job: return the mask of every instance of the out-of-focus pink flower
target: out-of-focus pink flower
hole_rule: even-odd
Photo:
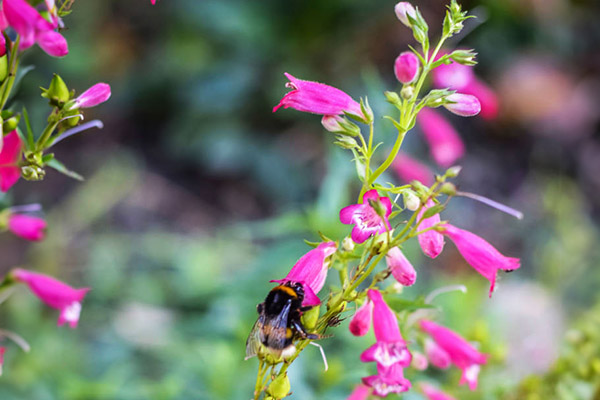
[[[411,359],[411,355],[400,332],[397,319],[395,314],[385,302],[380,292],[371,288],[368,292],[368,296],[374,304],[373,311],[373,326],[375,335],[377,342],[362,353],[360,357],[362,362],[371,362],[376,361],[378,365],[385,368],[389,368],[396,364],[402,367],[410,365]]]
[[[111,94],[111,89],[109,85],[105,83],[97,83],[82,93],[81,95],[76,98],[72,104],[68,106],[69,109],[90,108],[102,103],[106,101],[110,98]]]
[[[6,350],[6,348],[2,346],[0,348],[0,377],[2,374],[2,369],[4,362],[4,354]]]
[[[358,385],[347,399],[348,400],[367,400],[371,392],[371,389],[367,386],[363,384],[359,384],[361,385]]]
[[[387,252],[386,259],[387,265],[395,279],[401,284],[405,286],[410,286],[414,284],[417,278],[417,274],[413,266],[398,247],[394,247]]]
[[[411,366],[417,370],[419,371],[423,371],[427,369],[429,363],[427,357],[423,354],[422,353],[413,351],[412,353],[412,357]]]
[[[425,383],[421,383],[419,386],[425,395],[429,400],[456,400],[455,398],[445,393],[431,385]]]
[[[418,113],[417,119],[425,138],[429,145],[431,154],[435,161],[441,166],[446,168],[451,166],[457,160],[463,156],[465,152],[465,147],[460,137],[452,125],[441,115],[436,110],[425,108]]]
[[[431,339],[427,339],[425,342],[425,352],[430,363],[436,367],[442,369],[446,369],[450,367],[451,363],[450,356],[439,346]]]
[[[433,70],[432,75],[434,86],[441,88],[449,88],[465,94],[469,94],[478,98],[481,105],[481,110],[480,115],[486,119],[493,119],[497,117],[499,108],[498,98],[494,91],[487,85],[476,77],[472,67],[453,62],[450,64],[443,64]]]
[[[355,336],[362,336],[366,335],[370,328],[373,308],[373,304],[370,299],[366,299],[364,303],[355,313],[350,322],[349,327],[350,332]]]
[[[414,8],[412,4],[408,2],[400,2],[395,5],[395,12],[398,19],[407,27],[411,27],[411,23],[408,19],[407,15],[414,19],[416,17],[416,13]]]
[[[431,258],[435,258],[442,252],[444,245],[444,238],[442,234],[434,230],[431,230],[420,234],[417,237],[421,248],[424,254]],[[441,221],[439,213],[425,219],[419,224],[418,229],[420,231],[434,226]],[[430,199],[421,209],[418,216],[419,220],[428,208],[430,208],[436,204]]]
[[[157,0],[151,0],[152,5],[155,5],[156,1]]]
[[[360,117],[365,119],[359,103],[354,100],[346,93],[336,88],[317,82],[301,80],[294,77],[288,73],[284,74],[289,80],[286,86],[292,90],[285,95],[277,106],[273,107],[273,112],[277,111],[280,107],[287,108],[293,108],[299,111],[323,115],[340,115],[346,112]]]
[[[460,384],[468,383],[469,389],[475,390],[477,386],[477,382],[480,366],[487,362],[487,355],[479,352],[479,351],[458,334],[447,328],[428,320],[420,320],[420,326],[423,331],[429,334],[432,338],[449,356],[452,363],[457,367],[462,370],[462,374]]]
[[[352,240],[357,243],[364,243],[370,236],[383,233],[390,229],[388,218],[391,213],[392,207],[389,197],[379,197],[377,190],[373,189],[366,192],[363,196],[363,203],[347,206],[340,210],[340,221],[345,224],[355,224],[351,234]],[[385,211],[384,215],[380,216],[373,206],[380,206],[383,211]]]
[[[491,297],[494,288],[498,270],[512,271],[520,268],[520,259],[511,257],[507,257],[503,255],[489,243],[482,238],[472,233],[449,224],[444,224],[442,234],[449,237],[455,244],[463,257],[473,268],[491,282],[489,296]]]
[[[58,18],[51,22],[42,17],[38,11],[24,0],[3,0],[3,10],[9,25],[21,36],[19,48],[24,50],[36,43],[49,55],[57,57],[61,57],[68,54],[68,46],[65,39],[62,35],[55,31],[58,25]]]
[[[396,59],[394,65],[394,71],[395,75],[399,82],[405,84],[410,83],[414,81],[418,75],[419,71],[419,60],[415,54],[411,51],[407,51],[400,54]]]
[[[0,4],[0,31],[3,31],[8,28],[9,25],[5,15],[4,10]]]
[[[41,218],[22,214],[10,214],[8,221],[8,229],[16,235],[30,241],[39,241],[45,238],[45,230],[47,225],[45,220]]]
[[[392,164],[393,169],[401,180],[406,183],[410,183],[411,181],[416,180],[428,186],[432,185],[434,181],[434,174],[426,165],[404,153],[400,153],[396,158]]]
[[[481,106],[479,100],[475,96],[467,94],[459,93],[453,93],[445,98],[453,103],[444,104],[444,107],[453,113],[460,116],[467,117],[474,116],[478,114],[481,110]]]
[[[23,147],[23,143],[16,130],[15,130],[4,136],[2,149],[0,152],[0,191],[6,192],[17,182],[21,175],[21,171],[19,165],[18,165]]]
[[[372,388],[373,390],[373,394],[377,396],[384,397],[391,393],[400,393],[408,391],[411,387],[411,383],[408,379],[404,378],[403,372],[403,368],[398,362],[390,367],[384,367],[378,363],[378,374],[362,378],[364,384]]]
[[[297,282],[302,284],[305,292],[305,296],[302,305],[305,306],[312,306],[320,304],[320,300],[316,294],[322,289],[326,279],[328,267],[327,258],[336,252],[337,246],[335,242],[325,242],[320,244],[314,249],[308,252],[298,260],[284,279],[270,281],[279,283],[292,282]]]
[[[74,329],[77,325],[79,320],[81,308],[81,302],[90,288],[84,288],[76,289],[49,276],[21,269],[15,269],[12,273],[15,280],[27,284],[31,291],[42,301],[50,307],[60,310],[60,314],[58,320],[58,326],[68,323]]]

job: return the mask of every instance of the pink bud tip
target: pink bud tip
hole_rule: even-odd
[[[409,51],[401,53],[396,59],[394,66],[394,72],[396,77],[401,83],[405,84],[413,82],[417,78],[419,71],[419,60],[415,54]]]
[[[395,12],[398,19],[407,27],[411,27],[411,24],[407,16],[408,15],[412,16],[410,17],[414,19],[416,15],[415,10],[412,4],[408,2],[400,2],[395,5]]]
[[[445,98],[453,103],[445,104],[444,103],[444,107],[453,113],[457,115],[466,117],[473,116],[477,115],[481,110],[481,105],[479,101],[475,96],[466,94],[457,93],[450,95]]]
[[[41,218],[31,216],[22,214],[13,214],[9,216],[8,225],[9,230],[19,237],[32,241],[39,241],[45,238],[46,225],[47,227],[46,221]]]

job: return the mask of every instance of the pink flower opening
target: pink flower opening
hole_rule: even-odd
[[[384,397],[392,393],[400,393],[408,391],[412,386],[410,381],[403,376],[403,367],[398,363],[397,363],[388,368],[378,365],[378,373],[379,374],[362,378],[364,384],[372,388],[374,395]]]
[[[432,230],[419,234],[417,238],[421,248],[424,254],[431,258],[435,258],[442,252],[444,245],[444,238],[442,234],[434,230]],[[417,229],[421,231],[432,227],[441,222],[440,215],[439,213],[428,218],[422,220]],[[427,209],[428,209],[436,204],[430,199],[421,209],[418,215],[418,219],[420,220]]]
[[[302,284],[305,292],[305,296],[302,305],[305,306],[314,306],[320,304],[320,300],[317,295],[324,285],[326,279],[329,264],[326,259],[337,251],[337,244],[334,242],[325,242],[320,244],[314,249],[309,251],[297,261],[285,278],[278,280],[271,280],[270,282],[284,283],[287,282],[296,282]]]
[[[373,304],[368,298],[362,306],[358,308],[351,320],[349,325],[349,329],[351,333],[355,336],[363,336],[367,334],[370,328],[373,308]]]
[[[15,129],[3,138],[3,146],[0,152],[0,191],[6,192],[18,181],[21,176],[21,170],[19,166],[19,162],[23,148],[23,141]]]
[[[394,71],[395,75],[399,82],[406,84],[413,82],[417,78],[419,71],[419,66],[420,62],[416,55],[412,51],[408,51],[400,54],[396,59],[394,65]]]
[[[491,282],[489,296],[491,297],[494,289],[498,270],[511,271],[521,268],[520,259],[502,255],[496,248],[482,238],[472,233],[449,224],[444,224],[442,234],[449,237],[454,243],[465,260],[478,272]]]
[[[277,111],[280,107],[287,108],[292,108],[302,112],[307,112],[322,115],[341,115],[347,113],[366,119],[363,114],[359,103],[354,100],[346,93],[336,88],[320,83],[298,79],[286,72],[285,74],[289,81],[286,86],[292,90],[285,95],[277,106],[273,107],[273,112]]]
[[[344,224],[353,224],[355,225],[351,233],[352,240],[357,243],[364,243],[370,236],[383,233],[390,229],[388,218],[391,213],[392,207],[389,197],[380,197],[375,189],[366,192],[363,196],[363,203],[351,205],[343,208],[340,212],[340,221]],[[386,210],[383,218],[378,214],[371,204],[371,202],[377,202]]]
[[[106,101],[110,98],[111,94],[111,89],[109,85],[105,83],[97,83],[85,91],[79,96],[75,99],[73,104],[68,109],[90,108],[100,104]]]
[[[44,239],[47,225],[46,221],[42,218],[21,214],[10,214],[8,221],[8,229],[16,235],[27,240],[34,241],[40,241]]]
[[[427,186],[431,186],[434,182],[434,174],[428,166],[413,158],[404,153],[400,153],[393,162],[391,166],[402,182],[409,183],[415,180],[420,182]]]
[[[416,271],[410,262],[398,247],[394,247],[387,252],[386,259],[387,265],[395,279],[401,284],[405,286],[410,286],[415,283],[417,276]]]
[[[84,288],[76,289],[56,279],[46,275],[29,271],[22,269],[15,269],[12,273],[15,280],[26,284],[32,292],[35,295],[43,302],[50,307],[60,310],[60,314],[58,320],[58,326],[68,323],[71,328],[76,328],[79,320],[81,308],[81,303],[90,288]]]
[[[457,367],[462,370],[462,374],[460,384],[467,383],[471,390],[476,390],[480,366],[487,362],[487,355],[480,352],[462,337],[451,330],[432,321],[426,320],[420,320],[420,326],[423,331],[429,334],[436,344],[448,354],[452,363]]]
[[[449,167],[465,154],[465,147],[459,135],[451,124],[439,113],[433,109],[423,108],[419,113],[417,117],[417,121],[430,148],[431,155],[438,165],[445,168]]]
[[[456,400],[455,398],[447,394],[433,386],[429,384],[424,383],[420,383],[420,387],[422,391],[429,400]]]

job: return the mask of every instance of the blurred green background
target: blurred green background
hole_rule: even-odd
[[[243,361],[245,339],[257,315],[254,309],[272,287],[267,281],[282,277],[308,248],[301,239],[316,240],[315,231],[342,238],[349,230],[337,221],[337,212],[357,195],[354,169],[347,154],[331,145],[332,136],[321,129],[318,117],[289,110],[270,112],[285,92],[283,72],[339,87],[357,98],[366,94],[379,116],[389,110],[382,91],[397,88],[392,69],[394,58],[413,42],[411,34],[394,16],[392,0],[320,0],[161,0],[153,7],[148,0],[75,1],[72,14],[65,19],[70,54],[65,59],[52,59],[36,48],[28,54],[22,65],[35,64],[14,100],[14,107],[28,106],[35,130],[41,131],[48,108],[38,93],[56,71],[79,93],[99,80],[111,84],[111,101],[86,113],[86,119],[101,118],[106,128],[75,136],[56,147],[56,157],[87,178],[82,184],[52,171],[41,184],[20,181],[5,200],[14,204],[43,203],[50,230],[44,243],[29,244],[4,234],[0,241],[3,272],[17,265],[53,275],[76,286],[90,286],[78,330],[56,327],[57,312],[47,309],[23,287],[4,303],[0,326],[20,333],[33,347],[27,354],[9,342],[0,390],[1,400],[174,399],[250,399],[256,375],[257,360]],[[413,242],[405,251],[420,273],[418,282],[402,295],[411,300],[440,286],[465,283],[470,291],[440,296],[441,321],[493,353],[493,362],[481,370],[480,390],[472,395],[457,387],[458,371],[434,373],[426,379],[439,379],[459,399],[493,399],[510,392],[526,376],[547,371],[566,346],[565,336],[575,320],[598,300],[600,254],[598,228],[600,205],[600,52],[599,3],[593,0],[485,0],[462,2],[478,16],[454,45],[475,48],[480,55],[476,73],[497,92],[502,109],[496,120],[450,118],[468,147],[458,184],[462,190],[482,194],[524,211],[523,222],[466,199],[454,199],[443,217],[486,238],[505,254],[522,258],[523,268],[501,278],[493,299],[487,299],[487,281],[467,266],[451,244],[437,260],[425,259]],[[331,369],[325,373],[317,349],[308,348],[290,370],[295,399],[344,399],[361,377],[375,372],[357,358],[373,337],[351,338],[345,320],[332,338],[323,341]],[[575,375],[563,395],[530,398],[592,399],[591,375]],[[436,37],[440,31],[445,1],[416,1]],[[407,139],[407,150],[434,168],[418,130]],[[391,125],[377,120],[378,135],[390,142]],[[584,351],[600,355],[596,340]],[[422,399],[414,390],[402,398]]]

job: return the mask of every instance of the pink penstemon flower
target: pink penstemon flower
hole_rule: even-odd
[[[13,279],[21,283],[25,283],[36,296],[47,305],[60,311],[57,325],[60,326],[67,322],[72,329],[77,327],[80,315],[81,307],[81,303],[90,288],[84,288],[76,289],[47,275],[33,272],[22,269],[15,269],[12,273]]]
[[[454,128],[438,111],[424,107],[419,113],[417,117],[417,121],[429,145],[431,154],[436,163],[445,168],[449,167],[465,154],[465,147],[460,137]]]
[[[298,79],[286,72],[285,75],[290,81],[286,86],[292,90],[285,95],[277,106],[273,107],[273,112],[277,111],[280,107],[287,108],[293,108],[299,111],[323,115],[340,115],[347,113],[354,115],[362,119],[366,119],[363,114],[359,103],[354,100],[346,93],[338,89],[328,85],[316,82]]]
[[[106,101],[110,98],[111,94],[111,89],[109,85],[105,83],[97,83],[85,91],[80,95],[71,103],[66,106],[67,110],[85,108],[90,108],[102,103]]]
[[[4,136],[2,149],[0,152],[0,191],[6,192],[17,182],[21,175],[21,170],[19,166],[19,162],[23,148],[23,142],[16,130]]]
[[[444,238],[442,234],[434,230],[432,230],[422,233],[417,236],[420,246],[424,254],[431,258],[435,258],[442,252],[444,245]],[[417,229],[421,231],[432,227],[440,223],[441,219],[439,213],[422,220]],[[418,218],[420,221],[426,210],[435,205],[435,204],[432,200],[428,200],[426,204],[421,209],[418,214]]]
[[[8,229],[16,235],[27,240],[34,241],[39,241],[44,239],[45,235],[45,230],[47,225],[45,220],[41,218],[22,214],[13,213],[8,218]]]
[[[431,186],[434,181],[434,173],[426,165],[404,153],[399,153],[391,166],[402,182],[409,183],[414,180],[416,180],[427,186]]]
[[[507,257],[503,255],[489,243],[482,238],[470,232],[458,228],[450,224],[443,224],[441,232],[443,235],[449,237],[454,243],[465,260],[478,272],[491,282],[489,296],[491,297],[494,288],[498,270],[511,271],[518,269],[520,266],[520,259],[511,257]]]
[[[445,98],[452,103],[444,103],[444,107],[451,112],[459,116],[468,117],[477,115],[481,110],[481,105],[479,101],[475,96],[467,94],[459,93],[453,93]]]
[[[418,275],[410,262],[398,247],[394,247],[388,251],[386,258],[386,262],[392,274],[397,281],[404,286],[410,286],[414,284]]]
[[[358,308],[351,320],[349,325],[349,329],[351,333],[355,336],[363,336],[367,334],[370,329],[373,309],[373,303],[367,298],[361,307]]]
[[[428,320],[420,320],[420,326],[423,331],[429,334],[436,343],[441,348],[448,354],[452,363],[457,367],[462,370],[462,374],[460,384],[468,383],[469,389],[475,390],[477,386],[477,382],[480,366],[487,362],[487,355],[480,352],[468,342],[458,334],[447,328]]]
[[[363,196],[363,203],[347,206],[340,210],[340,221],[344,224],[355,224],[351,234],[352,240],[357,243],[364,243],[370,236],[386,232],[390,229],[388,218],[391,213],[392,207],[389,197],[380,197],[375,189],[366,192]],[[379,215],[374,207],[379,205],[384,212],[383,216]]]
[[[394,65],[394,71],[395,75],[399,82],[406,84],[413,82],[417,77],[419,73],[419,60],[413,52],[408,51],[400,54],[396,59]]]
[[[328,265],[327,258],[336,252],[337,246],[335,242],[325,242],[320,244],[314,249],[309,251],[297,261],[285,278],[278,280],[272,280],[271,282],[285,283],[286,282],[297,282],[302,284],[305,292],[305,296],[302,305],[305,306],[312,306],[320,304],[320,300],[317,295],[324,285],[327,275]]]
[[[429,384],[425,383],[422,383],[419,385],[422,391],[429,400],[456,400],[455,398],[449,395]]]

